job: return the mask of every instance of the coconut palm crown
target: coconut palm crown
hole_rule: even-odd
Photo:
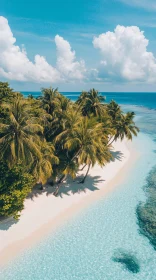
[[[93,89],[89,90],[91,91],[86,92],[82,92],[82,93],[78,99],[76,103],[81,107],[82,113],[85,116],[89,116],[90,114],[94,116],[102,116],[103,113],[105,108],[103,102],[105,101],[105,97],[101,95],[99,95],[99,92],[93,88]]]

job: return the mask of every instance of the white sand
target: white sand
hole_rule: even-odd
[[[125,140],[121,143],[119,140],[114,144],[114,148],[113,152],[121,157],[101,168],[97,165],[91,169],[89,175],[90,175],[84,184],[79,184],[75,182],[70,183],[64,183],[62,189],[63,192],[61,196],[56,197],[49,193],[45,192],[32,199],[27,199],[25,202],[25,207],[18,222],[13,224],[6,230],[0,230],[0,263],[1,263],[17,254],[17,252],[31,244],[32,240],[38,240],[45,235],[47,231],[52,229],[52,227],[72,215],[76,209],[82,209],[82,206],[88,202],[95,199],[100,196],[105,195],[115,186],[117,185],[117,175],[123,176],[122,170],[126,163],[130,158],[130,153]],[[0,223],[0,229],[7,226],[10,222],[10,220]],[[48,190],[49,192],[53,189],[49,186]],[[79,188],[83,189],[78,192]],[[81,171],[79,175],[83,174]],[[83,172],[85,174],[86,169]],[[72,193],[71,189],[74,190]]]

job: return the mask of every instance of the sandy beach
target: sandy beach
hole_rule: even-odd
[[[17,255],[26,248],[33,246],[35,242],[39,242],[46,234],[54,229],[86,206],[92,201],[106,195],[116,187],[121,180],[123,180],[125,175],[129,168],[133,164],[137,157],[137,153],[131,148],[131,143],[127,145],[127,140],[122,141],[117,141],[114,145],[113,153],[115,158],[116,159],[102,168],[96,165],[91,170],[85,184],[79,184],[80,177],[85,173],[85,169],[81,172],[79,172],[78,177],[75,181],[68,181],[63,183],[59,196],[55,197],[52,193],[52,187],[47,185],[47,187],[43,193],[38,192],[33,197],[29,198],[25,201],[25,206],[20,218],[17,222],[9,219],[0,223],[0,264],[3,265]]]

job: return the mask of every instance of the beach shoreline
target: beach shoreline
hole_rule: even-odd
[[[18,222],[12,225],[6,230],[0,230],[0,265],[5,266],[10,261],[23,252],[26,248],[30,248],[47,236],[47,234],[55,230],[76,214],[81,211],[91,203],[96,200],[107,195],[124,180],[127,173],[140,155],[133,148],[130,142],[127,146],[127,142],[125,139],[123,142],[119,141],[115,142],[113,152],[116,159],[102,168],[96,165],[95,167],[91,169],[89,178],[86,181],[84,185],[79,184],[76,182],[71,183],[73,184],[66,183],[66,187],[62,187],[67,191],[63,193],[62,196],[56,197],[51,194],[48,195],[44,192],[43,194],[33,198],[33,200],[27,199],[25,203],[25,207]],[[79,193],[78,188],[83,188]],[[72,194],[72,189],[76,191]],[[3,226],[4,222],[0,224]]]

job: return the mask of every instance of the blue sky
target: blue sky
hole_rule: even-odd
[[[18,90],[38,90],[43,86],[58,86],[61,91],[79,91],[83,89],[88,89],[93,86],[102,91],[155,91],[156,73],[156,37],[155,33],[156,27],[156,5],[154,0],[65,0],[43,0],[34,1],[6,0],[1,0],[0,11],[1,18],[0,25],[0,33],[3,32],[3,42],[0,41],[0,45],[5,45],[6,49],[2,48],[0,59],[0,79],[9,81],[12,87]],[[9,35],[10,45],[5,44]],[[7,55],[10,59],[3,59],[7,50]],[[21,58],[22,48],[26,55]],[[38,55],[37,62],[34,62],[34,56]],[[12,38],[16,38],[16,42],[12,42]],[[144,31],[144,35],[141,35],[141,31]],[[42,57],[47,58],[44,62]],[[137,30],[131,27],[136,26]],[[146,40],[150,41],[146,45]],[[111,35],[107,34],[110,30]]]

